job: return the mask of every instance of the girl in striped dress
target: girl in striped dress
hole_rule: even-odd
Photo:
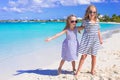
[[[102,38],[100,32],[99,22],[97,18],[97,10],[95,6],[93,5],[91,5],[87,8],[84,19],[83,18],[82,26],[81,24],[82,29],[84,29],[83,35],[81,39],[79,50],[79,54],[80,53],[82,54],[81,58],[79,62],[78,68],[75,75],[77,76],[80,71],[85,59],[86,59],[88,53],[89,54],[90,54],[92,59],[91,66],[91,74],[93,75],[95,74],[95,70],[96,60],[97,51],[99,48],[100,44],[102,44]]]
[[[62,49],[62,56],[61,54],[62,60],[61,59],[60,64],[58,68],[58,74],[62,73],[61,72],[62,67],[65,61],[70,61],[72,64],[72,68],[73,72],[76,71],[75,66],[75,60],[77,60],[78,56],[78,49],[79,45],[77,37],[77,33],[80,28],[76,27],[77,20],[76,16],[72,15],[68,16],[68,17],[66,21],[66,26],[63,31],[45,40],[47,41],[47,42],[56,38],[64,34],[66,34],[66,37],[64,41],[63,40]]]

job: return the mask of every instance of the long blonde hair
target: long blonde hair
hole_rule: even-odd
[[[89,5],[87,9],[86,10],[85,16],[84,16],[83,20],[89,20],[89,16],[90,8],[95,8],[96,10],[95,20],[96,22],[98,18],[97,17],[97,8],[93,5]]]
[[[72,14],[73,15],[68,16],[66,20],[66,25],[64,29],[63,30],[70,28],[70,22],[69,22],[71,19],[71,17],[76,17],[76,16]]]

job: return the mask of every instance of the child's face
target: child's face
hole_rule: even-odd
[[[69,19],[70,26],[71,28],[75,27],[77,22],[77,18],[75,17],[71,17],[70,21]]]
[[[95,19],[96,15],[96,8],[95,7],[91,7],[89,11],[89,16],[90,20],[91,20]]]

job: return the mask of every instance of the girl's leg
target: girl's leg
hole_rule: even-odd
[[[76,71],[75,66],[75,61],[72,61],[72,65],[73,71]]]
[[[86,59],[87,55],[88,54],[83,54],[85,55],[82,55],[80,60],[79,63],[78,68],[75,75],[77,76],[80,71],[85,59]]]
[[[92,55],[91,56],[92,60],[91,67],[91,74],[94,75],[95,74],[95,70],[96,60],[96,56]]]
[[[65,61],[65,60],[62,59],[59,65],[58,72],[59,75],[61,72],[62,67]]]

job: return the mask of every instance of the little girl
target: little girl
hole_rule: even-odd
[[[79,50],[80,51],[78,52],[82,54],[81,58],[79,62],[78,68],[75,75],[77,76],[80,71],[85,59],[86,59],[87,55],[87,54],[91,54],[92,61],[91,66],[91,74],[93,75],[95,74],[95,70],[96,60],[97,51],[99,48],[100,44],[102,44],[102,39],[100,33],[99,20],[98,22],[97,15],[97,10],[95,6],[94,5],[90,5],[87,9],[83,20],[82,25],[81,25],[84,30],[83,35],[81,39]]]
[[[76,70],[75,67],[75,61],[78,57],[78,53],[77,55],[78,51],[79,43],[78,44],[77,36],[78,28],[76,26],[77,20],[76,16],[72,15],[68,16],[66,21],[66,25],[63,31],[45,40],[48,41],[49,41],[58,37],[64,34],[66,34],[66,38],[63,42],[62,47],[62,56],[61,54],[62,58],[62,59],[58,68],[58,74],[62,73],[61,72],[62,67],[65,61],[71,61],[72,63],[72,67],[73,69],[71,70],[75,71]]]

